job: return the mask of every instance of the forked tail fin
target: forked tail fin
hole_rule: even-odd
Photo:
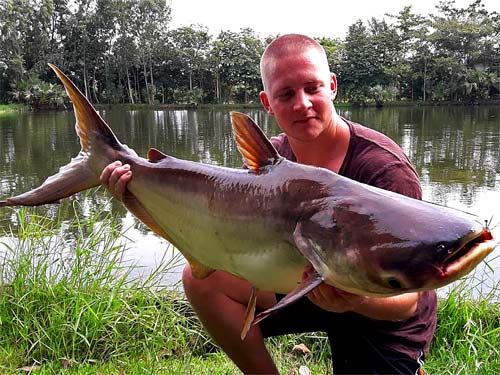
[[[27,192],[0,202],[0,206],[13,206],[17,205],[30,206],[40,205],[55,202],[79,192],[100,184],[99,177],[104,166],[116,159],[118,151],[123,151],[126,147],[121,145],[110,128],[87,99],[66,75],[59,70],[55,65],[49,64],[62,82],[73,104],[76,120],[75,128],[81,142],[81,150],[77,157],[73,158],[70,163],[62,167],[57,174],[50,177],[39,187]]]

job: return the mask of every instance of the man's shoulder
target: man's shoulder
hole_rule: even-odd
[[[381,155],[388,154],[397,159],[407,159],[407,158],[400,146],[392,139],[386,135],[376,130],[360,124],[346,120],[351,130],[351,141],[350,146],[357,147],[361,147],[366,149],[372,153]]]
[[[349,147],[343,165],[339,173],[354,180],[417,198],[421,197],[421,190],[418,175],[407,156],[398,144],[387,136],[375,130],[359,124],[351,122],[346,120],[350,128],[351,136]]]

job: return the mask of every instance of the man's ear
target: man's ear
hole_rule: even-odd
[[[269,115],[274,115],[274,113],[270,105],[268,97],[265,91],[261,91],[259,95],[261,102],[264,108]]]
[[[330,79],[331,92],[332,100],[333,101],[335,100],[337,93],[337,79],[335,74],[334,73],[330,73],[331,78]]]

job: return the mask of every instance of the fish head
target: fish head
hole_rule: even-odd
[[[474,216],[460,211],[410,198],[394,193],[379,190],[368,191],[364,190],[362,197],[352,193],[341,197],[333,197],[301,227],[302,249],[308,242],[309,252],[307,258],[322,276],[326,283],[355,294],[384,297],[410,292],[435,289],[448,284],[467,274],[479,264],[496,246],[490,231]]]

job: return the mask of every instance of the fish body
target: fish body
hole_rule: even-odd
[[[73,103],[76,116],[76,130],[80,138],[82,149],[79,155],[36,189],[0,202],[0,206],[37,205],[54,202],[99,184],[99,176],[104,167],[116,160],[130,165],[133,175],[122,202],[130,211],[155,232],[175,245],[188,260],[195,276],[203,278],[215,270],[223,270],[248,281],[260,290],[290,294],[286,303],[303,295],[322,282],[356,294],[380,297],[438,288],[453,281],[469,272],[497,246],[489,231],[476,216],[359,183],[322,168],[298,164],[282,158],[252,119],[241,113],[231,113],[234,136],[247,169],[234,169],[181,160],[151,148],[146,158],[139,157],[134,151],[119,142],[109,127],[71,81],[56,66],[51,66],[63,83]],[[314,268],[317,277],[301,282],[303,272],[308,265]]]

